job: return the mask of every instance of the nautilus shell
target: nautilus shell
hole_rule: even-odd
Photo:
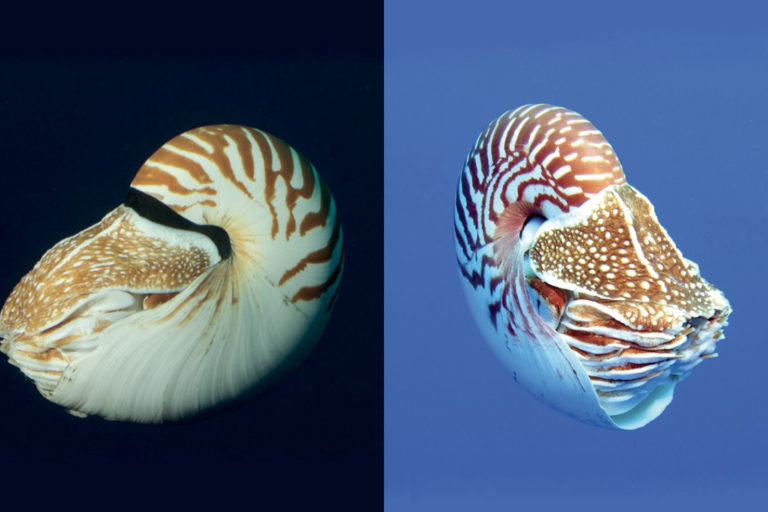
[[[12,291],[0,314],[1,350],[33,381],[43,396],[77,414],[141,422],[160,422],[180,419],[232,400],[264,385],[299,362],[310,350],[325,327],[337,297],[343,264],[342,233],[333,198],[311,164],[286,143],[262,131],[237,125],[211,125],[188,131],[163,144],[138,170],[125,201],[96,224],[54,245]]]
[[[475,142],[460,178],[455,207],[455,241],[461,277],[474,317],[496,354],[530,392],[555,408],[579,420],[609,428],[638,429],[657,417],[672,400],[674,387],[703,360],[713,357],[731,309],[723,294],[700,276],[698,266],[683,257],[657,218],[649,200],[626,182],[623,170],[609,143],[592,124],[575,112],[549,105],[526,105],[496,118]]]

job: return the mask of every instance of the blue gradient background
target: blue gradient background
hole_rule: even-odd
[[[385,509],[393,511],[426,510],[668,510],[673,508],[746,510],[760,508],[768,497],[766,384],[765,285],[768,166],[765,161],[768,76],[768,37],[764,27],[765,13],[730,2],[716,8],[651,2],[618,7],[609,4],[548,2],[545,8],[487,0],[446,7],[441,2],[388,0],[385,9]],[[699,264],[704,277],[726,292],[734,310],[718,359],[705,362],[677,388],[675,400],[661,417],[639,432],[615,432],[582,424],[544,406],[516,384],[481,339],[460,289],[453,246],[452,215],[456,180],[475,137],[495,117],[510,108],[537,101],[564,105],[585,115],[607,136],[620,158],[630,183],[652,200],[661,221],[686,256]]]

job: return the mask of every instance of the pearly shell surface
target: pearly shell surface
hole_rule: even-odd
[[[334,200],[312,164],[283,141],[260,130],[237,125],[210,125],[187,131],[167,142],[142,165],[132,182],[127,201],[105,216],[100,222],[54,245],[15,287],[0,313],[0,349],[33,381],[43,396],[79,415],[98,415],[110,419],[144,422],[176,421],[238,398],[270,382],[303,359],[323,332],[336,300],[343,267],[342,233]]]
[[[463,286],[476,322],[495,353],[525,388],[549,405],[577,419],[607,428],[638,429],[657,417],[672,400],[674,388],[704,359],[714,357],[731,309],[723,294],[700,276],[698,266],[684,258],[658,220],[650,201],[625,181],[624,172],[610,144],[592,124],[575,112],[550,105],[527,105],[497,117],[479,137],[469,155],[458,185],[455,210],[456,253]]]

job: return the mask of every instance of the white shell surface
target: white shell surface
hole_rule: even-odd
[[[697,265],[684,258],[656,217],[651,202],[626,182],[623,170],[610,144],[591,123],[573,111],[550,105],[526,105],[501,115],[481,133],[469,154],[459,181],[455,206],[455,241],[461,281],[477,324],[496,355],[529,392],[571,417],[599,426],[623,429],[638,429],[657,417],[672,400],[674,387],[704,360],[716,356],[715,349],[731,310],[723,294],[700,276]]]
[[[488,319],[488,297],[484,290],[474,287],[465,279],[460,280],[474,318],[483,336],[497,357],[511,373],[514,379],[532,394],[552,407],[578,420],[598,426],[631,430],[642,427],[660,415],[673,398],[675,383],[659,386],[641,402],[637,403],[628,414],[610,415],[601,404],[594,387],[582,363],[554,327],[546,322],[538,323],[539,335],[531,336],[522,331],[516,331],[514,335],[501,329],[497,329]],[[528,287],[522,275],[517,275],[520,301],[528,301]],[[486,250],[488,258],[493,251],[490,245]]]
[[[96,225],[55,245],[14,290],[0,314],[2,349],[47,398],[79,414],[94,414],[113,419],[147,422],[175,421],[237,398],[268,383],[298,363],[317,341],[332,312],[343,268],[342,235],[334,201],[312,165],[287,144],[259,130],[235,125],[214,125],[188,131],[165,144],[141,168],[131,187],[156,199],[191,223],[221,227],[228,235],[231,253],[222,255],[211,237],[186,226],[166,225],[122,204]]]

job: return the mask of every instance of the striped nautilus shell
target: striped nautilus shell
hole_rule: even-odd
[[[310,162],[281,140],[261,131],[237,125],[212,125],[190,130],[168,141],[143,164],[132,182],[126,201],[96,224],[54,245],[12,291],[0,314],[1,350],[33,381],[43,396],[79,415],[99,415],[106,418],[142,422],[160,422],[180,419],[245,395],[297,364],[310,350],[327,324],[338,292],[343,263],[341,228],[333,198]]]
[[[579,420],[609,428],[638,429],[657,417],[672,400],[674,386],[704,359],[712,357],[731,310],[723,294],[700,276],[697,265],[684,258],[660,223],[649,200],[626,182],[623,170],[609,143],[592,124],[575,112],[549,105],[526,105],[496,118],[477,139],[460,177],[455,206],[455,241],[461,277],[473,314],[491,347],[520,383],[549,405]]]

